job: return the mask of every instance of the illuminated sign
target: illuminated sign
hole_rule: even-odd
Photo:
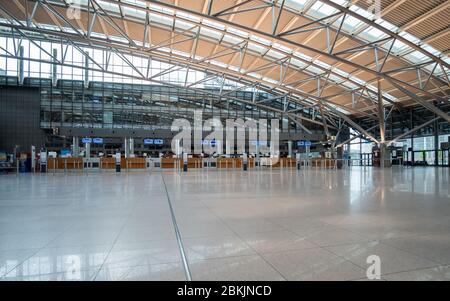
[[[300,147],[307,146],[311,146],[312,144],[312,142],[307,140],[301,140],[297,142],[297,145]]]

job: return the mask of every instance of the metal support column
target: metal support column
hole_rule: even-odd
[[[380,141],[379,145],[380,153],[380,167],[383,168],[387,165],[386,163],[386,159],[388,155],[388,152],[385,139],[385,112],[384,108],[382,95],[381,84],[380,79],[378,79],[378,102],[377,100],[378,108],[379,129],[380,131]]]
[[[435,163],[434,161],[435,166],[439,166],[439,147],[440,149],[439,142],[439,134],[438,121],[437,118],[434,122],[434,126],[433,128],[434,132],[435,150]],[[436,117],[436,113],[434,116]]]
[[[89,53],[87,52],[85,52],[84,59],[84,86],[87,87],[89,86]]]
[[[72,146],[73,157],[78,157],[79,155],[79,138],[77,137],[73,137],[73,141]]]
[[[125,158],[129,158],[130,153],[129,150],[129,140],[128,138],[124,138],[124,146]]]
[[[57,82],[57,60],[56,62],[57,54],[58,52],[56,48],[54,49],[53,50],[53,56],[52,61],[53,59],[52,72],[52,82],[53,86],[56,86]]]
[[[22,84],[23,84],[24,78],[24,46],[20,46],[19,51],[18,69],[19,79],[19,83]]]
[[[134,155],[134,138],[129,138],[129,152],[130,156]]]
[[[288,141],[288,157],[291,158],[293,157],[293,152],[292,147],[293,143],[292,141]]]
[[[411,166],[414,166],[415,159],[414,148],[414,133],[412,133],[411,136]],[[413,115],[413,110],[411,107],[410,112],[410,129],[412,129],[414,128]]]
[[[86,143],[85,146],[85,158],[88,159],[90,158],[91,148],[91,143]],[[87,164],[89,164],[88,162]]]

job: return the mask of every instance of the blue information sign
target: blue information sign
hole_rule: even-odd
[[[87,143],[92,143],[92,138],[84,138],[83,137],[82,142],[86,144]]]
[[[152,139],[144,139],[144,145],[153,145],[154,144],[154,140]]]
[[[297,142],[297,145],[300,147],[307,146],[311,146],[312,144],[312,142],[307,140],[301,140]]]
[[[93,143],[96,144],[103,144],[103,138],[93,138]]]
[[[164,140],[160,139],[155,139],[154,142],[155,145],[163,145],[164,144]]]

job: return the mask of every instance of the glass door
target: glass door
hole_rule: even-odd
[[[414,154],[414,165],[417,166],[434,166],[435,164],[435,156],[436,152],[433,150],[430,150],[426,151],[415,151]]]
[[[438,153],[438,162],[439,166],[449,166],[449,150],[439,150]]]
[[[427,165],[435,166],[436,164],[436,151],[434,150],[430,151],[426,151],[425,154],[425,160],[427,163]]]

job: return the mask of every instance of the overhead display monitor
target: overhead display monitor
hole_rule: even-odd
[[[154,140],[152,139],[144,139],[144,145],[153,145],[154,144]]]
[[[71,156],[71,151],[67,149],[62,149],[60,153],[60,154],[62,158],[66,158]]]
[[[88,143],[92,143],[92,138],[83,138],[82,141],[82,143],[87,144]]]
[[[103,144],[104,140],[103,142],[103,138],[93,138],[93,143],[96,144]]]
[[[310,146],[312,145],[312,142],[307,140],[301,140],[297,142],[297,144],[299,147]]]

